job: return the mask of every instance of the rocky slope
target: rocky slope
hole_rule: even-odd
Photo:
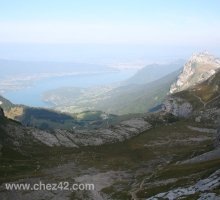
[[[218,125],[220,122],[220,112],[219,108],[220,92],[220,60],[215,58],[207,53],[200,53],[192,56],[190,60],[185,64],[183,71],[178,78],[178,80],[171,86],[170,93],[166,98],[162,105],[162,110],[166,112],[171,113],[176,116],[185,117],[193,116],[196,122],[205,122],[210,121]]]
[[[171,85],[170,92],[172,94],[180,91],[185,90],[206,80],[216,73],[217,70],[220,69],[220,59],[215,58],[214,56],[210,55],[206,52],[202,53],[196,54],[194,54],[184,66],[182,73],[179,76],[176,82]]]
[[[47,147],[30,145],[29,152],[32,156],[25,159],[17,156],[12,158],[5,154],[7,160],[1,159],[0,171],[1,175],[0,180],[0,199],[7,200],[22,199],[45,200],[49,199],[66,200],[79,199],[98,200],[122,200],[133,199],[137,200],[150,198],[154,196],[162,196],[165,200],[167,195],[175,197],[188,197],[192,199],[198,199],[201,195],[206,196],[211,195],[217,197],[219,196],[219,170],[220,159],[218,160],[187,165],[180,162],[201,154],[209,150],[212,146],[213,134],[190,129],[188,128],[189,122],[176,121],[178,122],[156,126],[129,140],[123,142],[104,145],[75,148]],[[56,183],[66,181],[73,183],[95,183],[95,190],[91,191],[51,191],[47,190],[37,191],[10,191],[5,189],[4,183],[9,181],[16,183],[30,183],[31,185],[40,181],[44,183]],[[122,125],[127,126],[133,123],[130,121]],[[13,162],[8,163],[8,159],[13,159]],[[136,119],[132,126],[136,126]],[[200,196],[195,198],[190,195]],[[23,145],[28,146],[28,144]]]
[[[146,199],[149,200],[154,200],[165,199],[172,200],[176,199],[189,197],[195,194],[196,193],[200,193],[198,197],[198,200],[204,200],[208,199],[212,200],[216,200],[220,199],[220,197],[216,195],[217,194],[210,192],[210,193],[207,191],[211,191],[214,189],[218,188],[220,185],[220,170],[218,170],[205,179],[203,179],[199,181],[194,185],[184,188],[179,188],[175,189],[162,193],[161,193]]]
[[[184,99],[182,98],[169,96],[163,103],[162,106],[162,110],[168,113],[170,113],[174,115],[174,116],[185,117],[189,116],[192,112],[193,108],[191,104]]]
[[[220,99],[220,71],[218,71],[205,81],[189,88],[189,89],[185,90],[169,95],[164,102],[162,106],[163,111],[170,113],[176,116],[184,117],[188,117],[190,116],[194,118],[195,122],[213,123],[219,126],[220,122],[220,103],[219,105]]]
[[[119,124],[115,126],[113,126],[107,129],[91,130],[86,129],[84,130],[80,130],[70,131],[57,129],[52,132],[54,133],[49,133],[44,131],[34,130],[32,129],[28,132],[31,134],[37,139],[43,143],[49,146],[59,146],[70,147],[89,146],[93,146],[102,145],[108,143],[120,142],[130,138],[136,136],[142,132],[147,130],[151,128],[151,125],[143,119],[141,118],[136,118],[125,121],[124,121]]]
[[[56,129],[49,132],[37,129],[30,127],[25,127],[18,123],[14,121],[8,119],[4,117],[3,109],[1,109],[0,115],[2,119],[0,126],[1,129],[4,134],[4,138],[11,141],[10,143],[18,146],[22,146],[23,141],[26,141],[32,144],[32,140],[39,143],[52,147],[53,146],[75,147],[84,146],[93,146],[116,142],[123,141],[139,134],[142,132],[147,130],[151,128],[150,124],[142,118],[135,118],[123,121],[116,125],[108,128],[95,130],[95,129],[70,130]]]

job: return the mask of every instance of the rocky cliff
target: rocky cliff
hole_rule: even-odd
[[[214,74],[220,69],[220,60],[211,55],[206,52],[203,53],[195,54],[192,55],[192,56],[184,66],[183,69],[176,82],[171,85],[170,90],[170,94],[175,93],[180,91],[185,90],[206,80],[212,76]]]
[[[213,122],[217,125],[219,123],[220,115],[219,105],[220,93],[220,60],[212,56],[207,53],[202,53],[198,54],[194,54],[184,66],[182,73],[179,76],[176,82],[172,84],[170,89],[170,93],[165,100],[162,105],[162,110],[173,115],[181,117],[187,117],[190,115],[194,116],[196,122],[207,121]]]

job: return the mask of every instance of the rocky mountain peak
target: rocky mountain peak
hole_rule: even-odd
[[[208,64],[212,64],[211,63],[215,65],[215,64],[219,63],[217,64],[220,64],[220,60],[219,59],[214,57],[214,56],[210,54],[206,51],[205,52],[197,53],[198,54],[194,53],[189,60],[189,62],[194,63],[201,63],[206,64],[204,63]]]
[[[177,81],[171,85],[170,92],[171,94],[174,93],[184,90],[192,86],[202,82],[206,80],[214,74],[220,69],[220,59],[216,58],[212,55],[211,55],[207,52],[201,52],[203,53],[193,54],[191,57],[185,64],[181,73],[178,77]]]

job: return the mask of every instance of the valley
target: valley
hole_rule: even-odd
[[[121,115],[135,113],[143,113],[147,112],[150,108],[154,107],[160,104],[169,91],[171,83],[173,83],[180,71],[182,64],[182,60],[174,63],[157,65],[151,65],[147,66],[140,70],[134,75],[128,79],[111,85],[102,86],[83,89],[77,88],[71,88],[71,87],[52,90],[44,93],[43,99],[47,102],[54,105],[56,110],[61,111],[73,113],[88,110],[98,110],[109,113],[114,114]]]
[[[94,0],[90,1],[58,0],[23,1],[9,0],[0,2],[0,200],[220,200],[220,25],[220,0],[186,0],[182,1],[168,0],[142,0],[134,1],[116,0],[106,1]]]
[[[120,97],[131,101],[133,105],[141,106],[144,102],[149,103],[149,98],[161,94],[160,101],[150,104],[151,113],[141,107],[142,113],[132,111],[128,114],[117,115],[90,109],[79,112],[70,111],[71,105],[61,112],[58,107],[54,109],[36,108],[14,104],[1,96],[0,100],[2,109],[0,115],[0,162],[0,198],[4,200],[22,199],[45,200],[49,199],[72,200],[78,199],[105,200],[109,199],[116,200],[125,200],[130,199],[134,200],[147,199],[151,200],[168,199],[220,199],[220,174],[219,170],[220,158],[219,150],[220,140],[219,84],[220,76],[219,67],[213,66],[213,75],[204,76],[204,67],[207,63],[202,58],[209,55],[202,53],[186,62],[181,71],[176,71],[155,81],[132,87],[120,86],[123,90],[118,88],[100,92],[90,100],[99,101],[97,105],[102,106],[98,99],[101,95],[113,94],[124,94]],[[34,183],[40,180],[46,183],[51,182],[67,181],[71,183],[94,183],[95,189],[91,191],[8,191],[4,188],[4,183],[8,182],[19,183]],[[62,91],[55,91],[60,95],[68,94],[70,99],[76,98],[84,92],[75,88],[67,88]],[[174,92],[173,86],[181,80],[185,88]],[[188,67],[192,67],[192,72],[186,73]],[[65,104],[70,104],[68,98],[64,98]],[[207,60],[212,64],[214,58]],[[143,97],[143,102],[137,101]],[[185,78],[190,76],[199,78]],[[119,102],[116,95],[115,102]],[[63,99],[59,98],[54,98],[58,101]]]
[[[156,120],[154,128],[124,142],[94,147],[90,146],[77,149],[56,147],[50,148],[41,146],[40,151],[35,152],[33,144],[27,155],[21,155],[20,160],[18,155],[13,160],[13,150],[3,149],[3,154],[1,158],[4,164],[1,168],[2,174],[1,182],[12,180],[19,182],[35,182],[40,179],[46,182],[67,180],[71,182],[95,182],[96,191],[91,193],[79,192],[74,193],[68,192],[59,192],[60,199],[108,199],[129,199],[133,196],[134,199],[148,198],[162,192],[167,192],[173,188],[183,187],[190,184],[196,183],[201,177],[205,178],[219,169],[219,157],[211,161],[206,160],[202,162],[185,164],[181,162],[214,149],[213,140],[215,140],[214,134],[188,129],[189,124],[195,126],[196,124],[189,121],[181,121],[183,120],[158,126]],[[186,197],[205,195],[207,191],[218,194],[218,186],[208,189],[204,192],[203,190],[192,193],[182,195]],[[29,192],[22,194],[19,192],[14,192],[14,196],[22,196],[23,199],[28,199],[31,195],[33,199],[39,199],[39,192]],[[41,199],[53,198],[57,193],[43,192],[40,196]],[[12,197],[12,193],[2,190],[0,194],[2,198]],[[11,157],[14,162],[9,162]],[[22,169],[25,167],[25,175]],[[46,155],[43,154],[47,151]]]
[[[0,65],[4,70],[4,74],[0,74],[0,94],[16,104],[23,104],[28,106],[37,107],[43,107],[47,108],[52,106],[54,104],[46,103],[43,99],[43,94],[48,91],[56,89],[62,87],[75,87],[83,89],[92,87],[96,87],[102,85],[110,85],[116,82],[119,82],[128,78],[133,75],[136,71],[136,69],[128,69],[122,70],[105,65],[97,64],[78,63],[72,62],[56,62],[30,61],[8,60],[0,60]],[[26,98],[22,97],[26,96]]]

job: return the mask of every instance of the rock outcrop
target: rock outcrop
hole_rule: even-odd
[[[182,117],[186,117],[190,115],[192,113],[193,109],[192,105],[188,102],[185,100],[181,98],[175,97],[169,97],[163,102],[162,106],[162,110],[166,112],[166,113],[170,113],[174,115],[175,116]]]
[[[73,131],[57,129],[53,130],[53,132],[49,132],[29,127],[25,127],[9,120],[3,125],[0,124],[0,127],[5,131],[4,137],[6,137],[8,142],[17,148],[21,146],[26,143],[34,143],[32,142],[43,144],[50,147],[57,146],[71,147],[90,146],[94,146],[101,145],[107,143],[111,143],[123,141],[139,134],[142,132],[151,128],[151,124],[150,124],[142,118],[134,118],[129,120],[123,121],[119,124],[106,129],[76,130]]]
[[[184,188],[179,188],[168,191],[169,192],[160,193],[152,197],[148,198],[148,200],[152,200],[167,199],[172,200],[177,199],[181,199],[188,196],[192,195],[196,193],[201,193],[200,199],[205,199],[204,196],[210,196],[210,194],[206,191],[209,191],[220,186],[220,170],[218,170],[205,179],[203,179],[199,181],[194,185]],[[217,195],[213,193],[211,196],[214,196],[217,197],[212,199],[219,199],[220,197]],[[208,198],[206,199],[210,199],[212,198]]]
[[[216,148],[218,149],[215,149],[211,151],[205,153],[192,158],[188,160],[183,161],[182,164],[195,163],[203,162],[207,161],[220,159],[220,148]]]
[[[182,73],[179,76],[176,82],[171,85],[170,92],[171,94],[174,93],[184,90],[188,89],[190,87],[200,83],[208,79],[220,69],[220,59],[215,58],[214,56],[210,55],[206,52],[204,53],[194,54],[184,66]]]
[[[38,140],[44,144],[48,146],[62,146],[69,147],[90,146],[94,146],[101,145],[107,143],[111,143],[123,141],[137,135],[142,132],[151,128],[151,125],[143,119],[141,118],[135,118],[128,120],[124,121],[119,124],[108,129],[90,130],[79,130],[75,131],[61,130],[57,129],[52,133],[36,130],[31,129],[29,130],[29,134],[33,134],[34,138]]]

